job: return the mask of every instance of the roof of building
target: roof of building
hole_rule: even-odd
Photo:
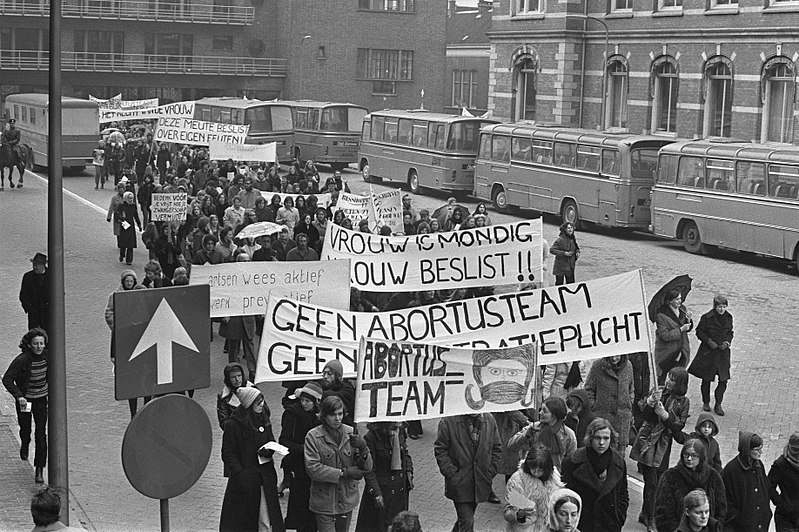
[[[491,27],[491,11],[482,10],[474,8],[464,10],[460,9],[455,11],[446,21],[446,46],[471,45],[489,45],[490,41],[486,33]]]

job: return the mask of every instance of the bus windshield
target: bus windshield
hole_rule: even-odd
[[[342,105],[341,107],[327,107],[322,112],[320,128],[322,131],[337,132],[349,132],[354,133],[359,131],[364,118],[367,113],[365,109],[347,107]]]
[[[649,180],[654,182],[655,175],[657,170],[658,148],[640,148],[631,150],[631,177],[636,178]]]
[[[245,115],[244,123],[250,125],[249,135],[254,135],[266,133],[274,131],[288,131],[292,130],[293,126],[292,116],[290,107],[286,106],[276,106],[264,106],[254,107],[246,110]]]
[[[481,125],[480,122],[456,122],[450,125],[447,147],[448,151],[466,152],[476,154],[478,146],[478,138]]]

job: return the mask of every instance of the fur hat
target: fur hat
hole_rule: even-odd
[[[244,408],[248,408],[256,401],[258,397],[262,395],[258,389],[254,387],[241,387],[237,389],[236,394],[239,400]]]
[[[333,373],[337,380],[341,380],[343,377],[343,368],[342,363],[338,360],[334,359],[329,361],[324,367],[324,369],[329,369]]]
[[[131,276],[133,277],[135,283],[139,282],[138,281],[137,276],[134,270],[130,269],[126,269],[121,272],[120,279],[122,283],[126,277]]]

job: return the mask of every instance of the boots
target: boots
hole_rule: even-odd
[[[28,443],[22,443],[20,449],[20,456],[21,460],[26,461],[28,460],[29,454],[29,448],[30,442],[26,442]]]
[[[36,467],[35,470],[35,483],[38,484],[42,484],[44,483],[43,472],[43,467]]]

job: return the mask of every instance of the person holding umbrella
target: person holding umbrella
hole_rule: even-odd
[[[721,294],[714,296],[713,303],[713,308],[702,316],[695,332],[701,343],[694,360],[688,369],[689,373],[701,379],[701,391],[704,411],[710,411],[710,386],[717,375],[720,380],[715,390],[715,413],[720,416],[726,415],[721,405],[730,375],[730,347],[733,337],[733,319],[731,314],[727,312],[728,300]]]
[[[658,384],[662,386],[669,371],[675,367],[687,367],[690,357],[690,345],[688,334],[693,328],[692,314],[683,304],[684,297],[683,292],[679,287],[674,286],[666,289],[659,299],[662,288],[650,303],[650,319],[651,317],[651,305],[661,300],[662,304],[657,309],[654,320],[656,324],[655,360],[658,374],[657,379]]]

